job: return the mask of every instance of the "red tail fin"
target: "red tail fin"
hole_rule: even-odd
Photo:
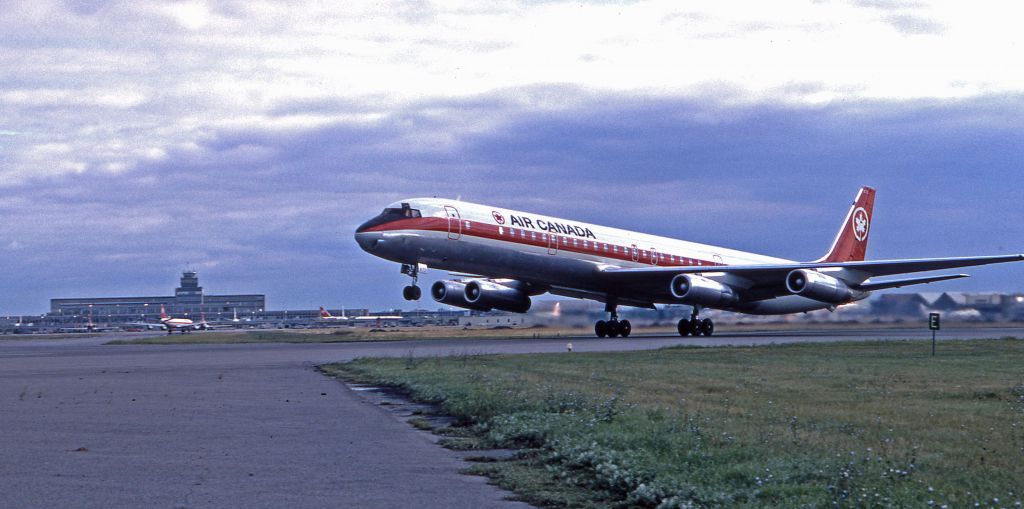
[[[166,319],[167,317],[164,305],[161,305],[160,307],[161,315],[161,319]]]
[[[330,318],[331,314],[324,309],[325,308],[321,306],[319,309],[320,313],[321,318]]]
[[[817,262],[835,262],[858,261],[864,260],[865,256],[872,215],[875,192],[873,188],[865,186],[861,188],[842,225],[828,253]]]

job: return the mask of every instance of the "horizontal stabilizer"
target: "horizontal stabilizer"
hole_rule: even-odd
[[[868,277],[883,276],[1009,262],[1024,261],[1024,254],[945,258],[837,262],[822,262],[746,265],[692,266],[681,267],[675,266],[660,266],[632,268],[607,267],[599,269],[599,273],[606,278],[621,280],[628,280],[645,277],[670,279],[677,274],[712,273],[728,273],[760,282],[772,280],[781,281],[791,270],[802,269],[841,268],[861,273]]]
[[[967,274],[954,274],[952,275],[947,275],[927,277],[910,278],[895,280],[875,282],[867,282],[859,285],[855,288],[865,291],[870,291],[887,289],[920,284],[924,284],[954,279],[969,277]]]

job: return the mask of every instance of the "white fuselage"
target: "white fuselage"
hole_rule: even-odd
[[[714,246],[503,208],[451,200],[422,198],[401,201],[420,215],[413,217],[378,217],[362,225],[355,236],[362,249],[380,257],[405,264],[424,264],[434,268],[495,278],[508,278],[532,283],[564,295],[617,295],[623,304],[639,303],[676,302],[664,287],[654,291],[644,288],[612,287],[596,273],[603,267],[708,267],[705,277],[732,284],[740,284],[731,275],[714,272],[715,266],[796,263],[788,260]],[[748,313],[767,314],[789,313],[831,307],[825,303],[793,295],[739,305],[735,308]],[[389,206],[394,211],[400,204]]]
[[[177,318],[168,318],[160,321],[169,329],[184,328],[192,327],[195,325],[191,319]]]

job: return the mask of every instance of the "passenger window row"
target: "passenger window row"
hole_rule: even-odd
[[[637,254],[637,248],[633,248],[635,255],[639,254],[638,258],[646,260],[656,259],[660,262],[668,261],[685,265],[694,265],[701,266],[706,264],[701,260],[674,255],[668,255],[654,251],[640,250]],[[609,249],[609,244],[582,240],[582,249],[591,249],[595,251],[602,251],[618,254],[620,250],[620,245],[612,244]],[[507,228],[507,236],[526,238],[526,231],[519,231],[514,228]],[[539,235],[540,240],[548,241],[548,234],[529,231],[530,240],[537,240]],[[568,246],[569,237],[552,236],[553,241],[557,243],[560,237],[562,246]],[[580,247],[581,243],[579,239],[572,237],[571,242],[573,246]],[[498,235],[506,236],[506,229],[502,226],[498,226]],[[470,221],[465,221],[465,229],[470,229]],[[622,253],[628,254],[630,250],[623,246]]]

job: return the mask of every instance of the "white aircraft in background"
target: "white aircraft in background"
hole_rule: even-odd
[[[209,330],[231,328],[237,328],[239,320],[236,318],[226,321],[220,320],[222,321],[211,322],[207,321],[204,312],[201,312],[201,318],[199,322],[194,324],[194,328],[198,330]]]
[[[180,330],[182,334],[192,330],[210,330],[218,328],[225,328],[234,327],[234,324],[220,322],[214,323],[208,322],[205,317],[205,313],[201,313],[201,318],[199,322],[195,322],[191,319],[187,318],[179,318],[169,317],[166,312],[164,305],[160,305],[160,320],[158,324],[144,322],[132,323],[128,325],[150,328],[157,327],[168,331],[168,334],[172,334],[176,330]]]
[[[1024,260],[1024,254],[992,256],[864,261],[876,190],[863,186],[858,193],[828,253],[817,261],[800,262],[519,211],[446,199],[424,198],[408,199],[388,205],[382,213],[359,226],[354,237],[364,251],[402,264],[402,271],[414,280],[402,293],[407,300],[418,300],[422,292],[416,284],[420,266],[476,275],[470,279],[439,281],[431,285],[431,295],[437,302],[470,309],[527,312],[533,296],[545,293],[603,301],[611,319],[595,322],[596,336],[627,337],[632,330],[628,320],[618,320],[617,305],[653,308],[656,303],[693,305],[692,317],[678,320],[678,333],[710,336],[715,329],[711,319],[699,319],[699,309],[708,308],[763,315],[784,314],[834,308],[866,298],[873,291],[961,278],[967,274],[950,274],[882,280],[872,278],[927,271]]]
[[[190,330],[199,328],[190,318],[177,318],[169,317],[166,313],[165,308],[162,304],[160,307],[161,313],[160,323],[165,327],[169,334],[172,334],[175,329],[180,329],[182,334]]]
[[[350,319],[344,314],[344,309],[341,316],[334,316],[322,306],[319,309],[319,315],[318,320],[323,321],[346,321]]]

